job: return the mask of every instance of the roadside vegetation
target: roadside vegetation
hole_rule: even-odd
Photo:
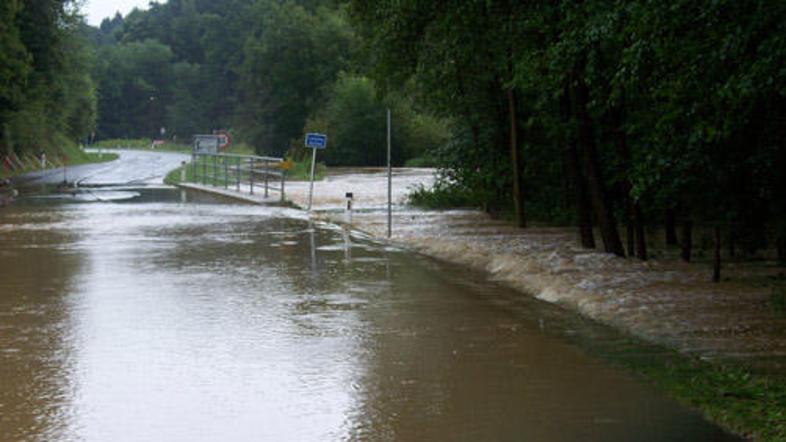
[[[108,162],[117,159],[119,155],[112,153],[96,153],[86,152],[74,144],[67,144],[57,147],[46,147],[35,153],[27,153],[20,155],[12,154],[0,158],[0,178],[4,179],[23,175],[29,173],[56,169],[90,163]]]
[[[110,139],[98,141],[89,147],[96,149],[130,149],[139,150],[176,152],[185,153],[189,153],[193,150],[191,145],[172,143],[174,142],[164,142],[163,144],[153,145],[153,140],[149,139]]]
[[[61,153],[69,153],[75,163],[90,158],[77,153],[74,149],[79,142],[87,139],[96,123],[96,84],[91,74],[94,56],[90,43],[85,34],[86,27],[77,9],[68,2],[60,0],[45,0],[30,2],[11,0],[0,3],[0,108],[0,158],[26,158],[45,150],[48,156],[54,157]]]
[[[786,116],[786,44],[786,5],[779,3],[683,0],[674,2],[534,2],[520,3],[454,2],[450,8],[427,2],[407,6],[394,1],[350,1],[350,15],[373,62],[369,74],[382,90],[413,90],[419,107],[451,122],[451,138],[433,151],[442,169],[442,182],[428,198],[422,190],[412,196],[415,203],[443,207],[452,186],[473,199],[472,205],[524,227],[529,222],[571,222],[584,247],[647,260],[648,231],[665,231],[668,245],[681,247],[683,260],[691,261],[697,228],[713,230],[714,280],[719,280],[727,249],[750,257],[763,250],[774,251],[781,262],[786,262],[786,174],[786,152],[783,120]]]
[[[435,185],[429,188],[422,186],[418,186],[411,190],[408,196],[408,204],[431,209],[470,208],[476,207],[477,202],[477,197],[473,193],[471,189],[467,189],[460,186],[453,185],[443,180],[435,182]]]
[[[393,164],[400,165],[413,158],[421,158],[449,137],[448,122],[418,107],[409,91],[383,92],[362,68],[361,45],[346,12],[346,5],[327,1],[225,0],[216,2],[196,2],[192,8],[182,8],[179,2],[155,3],[147,10],[106,19],[98,29],[91,29],[90,38],[95,48],[94,77],[99,89],[97,140],[125,138],[158,138],[162,127],[166,128],[166,140],[184,142],[196,134],[227,128],[236,140],[250,145],[257,154],[290,158],[298,164],[311,155],[303,146],[303,133],[311,131],[327,133],[329,147],[319,159],[329,166],[380,166],[386,163],[385,111],[389,107],[394,115]],[[206,30],[204,37],[195,36],[196,29]]]
[[[607,349],[606,357],[640,375],[683,404],[699,410],[708,420],[718,423],[729,431],[751,440],[776,442],[786,440],[786,377],[762,374],[724,362],[707,362],[664,349],[656,350],[657,356],[642,356],[640,352],[627,354],[616,349]]]

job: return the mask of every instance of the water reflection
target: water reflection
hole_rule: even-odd
[[[60,245],[73,239],[73,235],[63,231],[32,230],[28,236],[3,233],[0,250],[0,440],[26,440],[32,438],[43,440],[55,440],[73,425],[69,399],[73,397],[76,390],[72,352],[75,347],[74,324],[70,315],[72,308],[70,294],[73,290],[73,276],[81,272],[84,260],[79,252],[60,249]],[[57,213],[41,213],[35,215],[35,224],[58,224],[63,218]],[[11,206],[5,210],[4,218],[24,222],[28,218]]]
[[[239,206],[181,204],[176,192],[171,202],[30,206],[19,206],[0,214],[0,327],[1,335],[0,434],[14,439],[73,440],[547,440],[723,440],[723,433],[630,377],[593,358],[559,336],[574,320],[556,308],[523,298],[462,270],[352,236],[343,229],[309,221],[296,211]]]

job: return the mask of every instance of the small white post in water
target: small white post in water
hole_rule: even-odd
[[[388,204],[387,235],[389,239],[392,235],[392,179],[391,156],[391,112],[389,108],[387,110],[387,157],[388,179]]]
[[[184,161],[181,162],[181,167],[180,182],[182,183],[186,182],[186,164],[188,164]]]
[[[346,203],[345,220],[347,224],[347,225],[351,226],[353,221],[352,213],[353,193],[351,192],[346,192],[345,196],[346,198]]]

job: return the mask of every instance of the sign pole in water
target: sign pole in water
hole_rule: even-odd
[[[312,156],[310,176],[310,184],[308,204],[307,211],[310,211],[312,206],[312,201],[314,182],[315,171],[316,155],[317,149],[313,147],[312,152]]]
[[[315,173],[316,155],[317,149],[325,149],[327,146],[327,135],[316,133],[307,133],[305,139],[305,147],[313,149],[312,156],[309,194],[307,211],[311,211],[312,204],[313,190]]]
[[[391,156],[391,112],[389,108],[387,110],[387,156],[388,178],[388,229],[387,234],[389,239],[392,235],[392,179]]]

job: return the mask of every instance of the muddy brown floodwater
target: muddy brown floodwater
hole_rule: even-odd
[[[674,441],[735,440],[716,427],[566,338],[577,333],[594,339],[617,340],[615,333],[540,301],[529,299],[465,270],[348,234],[327,224],[313,224],[295,210],[212,204],[180,203],[177,194],[140,189],[125,202],[59,203],[54,199],[25,201],[0,211],[0,440],[80,441],[317,440]]]

